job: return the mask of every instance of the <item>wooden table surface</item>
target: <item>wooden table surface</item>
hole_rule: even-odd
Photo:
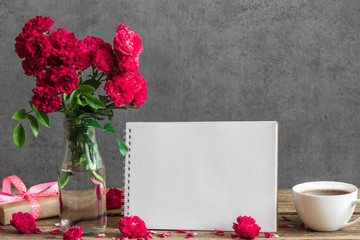
[[[308,229],[299,228],[301,222],[294,208],[290,190],[279,190],[278,195],[278,225],[286,224],[291,226],[287,228],[279,228],[276,234],[279,235],[279,239],[356,239],[360,239],[360,223],[356,224],[335,232],[315,232]],[[49,232],[58,228],[54,225],[60,220],[57,218],[48,218],[50,219],[37,220],[37,225],[43,233],[39,234],[33,234],[23,235],[18,233],[11,225],[7,226],[0,226],[6,229],[0,230],[0,240],[21,239],[62,239],[62,234],[53,234]],[[106,232],[105,231],[106,237],[101,239],[109,239],[116,238],[120,239],[123,236],[119,233],[117,222],[121,220],[121,216],[119,215],[119,211],[113,210],[108,213],[108,222]],[[231,239],[230,235],[234,232],[226,232],[224,236],[217,236],[214,232],[202,231],[195,231],[199,234],[190,239],[198,240],[205,239]],[[175,231],[169,231],[172,232],[172,236],[166,238],[176,240],[185,239],[185,234],[178,233]],[[360,216],[360,206],[357,206],[352,220]],[[84,236],[83,240],[92,239],[98,239],[95,235],[93,236]],[[261,233],[257,239],[265,239],[264,233]],[[287,221],[283,220],[282,215],[288,218],[292,221]],[[163,230],[153,230],[159,233],[166,232]],[[157,239],[161,239],[157,234],[153,234]]]

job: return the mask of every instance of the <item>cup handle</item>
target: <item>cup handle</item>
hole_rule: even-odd
[[[360,217],[355,220],[351,222],[346,223],[344,226],[345,227],[352,225],[360,221]],[[352,203],[352,204],[356,204],[360,203],[360,199],[356,199],[358,200],[354,200]]]

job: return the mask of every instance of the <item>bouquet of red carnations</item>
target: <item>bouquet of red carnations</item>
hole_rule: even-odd
[[[36,78],[36,87],[32,89],[34,94],[30,102],[31,110],[20,109],[12,118],[21,121],[28,118],[33,134],[37,137],[39,129],[38,119],[44,126],[49,127],[48,113],[61,112],[65,114],[66,119],[71,119],[77,123],[85,123],[90,126],[98,127],[103,131],[113,135],[116,134],[110,122],[103,127],[97,122],[107,117],[111,122],[114,109],[138,108],[146,101],[147,93],[147,85],[145,80],[138,71],[139,66],[139,54],[143,51],[141,39],[137,33],[132,31],[129,27],[121,24],[117,28],[113,42],[113,46],[99,38],[91,36],[78,40],[73,33],[61,28],[50,30],[54,22],[50,17],[38,16],[26,23],[21,32],[16,38],[15,51],[20,58],[24,58],[22,64],[25,74]],[[25,133],[23,125],[19,122],[15,128],[13,134],[14,143],[21,149],[25,142]],[[120,152],[125,155],[128,147],[117,138]],[[103,82],[106,95],[94,95]],[[90,75],[84,78],[83,73],[87,68],[91,68]]]

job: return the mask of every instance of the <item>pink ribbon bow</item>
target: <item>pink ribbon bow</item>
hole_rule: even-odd
[[[39,202],[34,198],[46,196],[57,195],[58,193],[58,186],[57,182],[54,182],[39,184],[32,187],[27,191],[26,186],[18,176],[13,175],[3,179],[2,186],[2,192],[0,192],[0,205],[4,204],[17,202],[25,200],[29,201],[31,208],[32,215],[36,219],[40,219],[40,207]],[[11,194],[11,184],[13,184],[20,193],[16,195]]]

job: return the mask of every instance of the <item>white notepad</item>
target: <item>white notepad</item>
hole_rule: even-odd
[[[207,230],[221,229],[227,231],[233,231],[232,226],[238,216],[252,216],[260,227],[262,232],[273,232],[277,230],[277,172],[278,150],[278,122],[146,122],[130,122],[125,125],[127,129],[126,140],[129,150],[125,166],[125,215],[137,215],[145,221],[149,229],[174,229]]]

